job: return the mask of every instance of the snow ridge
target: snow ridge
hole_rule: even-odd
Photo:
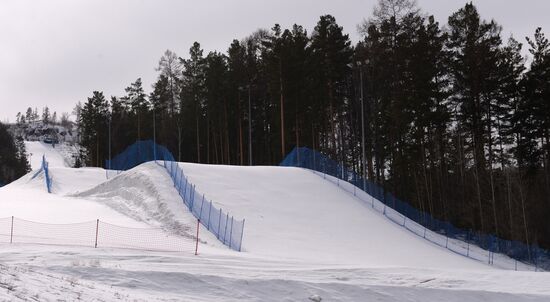
[[[102,203],[119,212],[145,224],[161,228],[167,232],[190,238],[195,238],[193,233],[195,220],[182,206],[181,202],[170,184],[171,180],[157,165],[151,162],[139,166],[133,169],[123,172],[115,177],[92,188],[82,192],[71,195],[73,197],[89,199]]]

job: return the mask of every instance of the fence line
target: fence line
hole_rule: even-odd
[[[134,249],[141,250],[187,252],[197,254],[198,250],[199,235],[198,224],[196,232],[197,236],[192,235],[188,238],[177,235],[169,234],[159,228],[133,228],[120,226],[97,220],[78,223],[62,224],[52,224],[36,222],[13,217],[0,218],[0,242],[7,243],[20,243],[77,246]]]
[[[190,182],[177,162],[173,161],[163,161],[163,165],[172,178],[175,187],[182,199],[184,203],[198,220],[205,227],[217,237],[220,242],[232,249],[237,251],[241,251],[245,220],[237,220],[232,216],[222,210],[215,207],[211,200],[207,200],[205,196],[196,190],[194,185]]]
[[[49,193],[51,193],[52,189],[52,179],[49,172],[49,164],[46,160],[45,154],[44,156],[43,154],[42,161],[42,168],[44,172],[45,179],[47,191]]]
[[[49,164],[46,159],[45,155],[43,155],[42,158],[40,169],[33,175],[31,179],[33,179],[37,177],[41,172],[44,172],[44,176],[46,188],[48,193],[51,193],[52,189],[52,179],[49,170]]]
[[[122,152],[111,159],[105,160],[105,170],[113,170],[126,171],[143,163],[155,160],[162,160],[175,161],[174,157],[166,147],[155,143],[151,140],[140,140],[129,146]]]
[[[405,203],[375,184],[363,178],[322,154],[316,151],[304,147],[296,148],[281,162],[280,166],[292,166],[310,169],[314,173],[328,180],[356,197],[370,207],[385,216],[393,222],[405,228],[409,231],[433,243],[460,255],[503,268],[519,270],[550,270],[550,252],[535,246],[528,246],[523,243],[516,241],[503,240],[492,235],[482,234],[469,230],[465,230],[455,227],[450,223],[433,218],[430,214],[420,211]]]
[[[112,159],[105,162],[106,176],[108,179],[111,174],[118,174],[122,171],[130,169],[140,164],[151,161],[160,162],[169,174],[183,202],[204,227],[214,234],[219,241],[234,250],[241,251],[244,226],[244,220],[238,220],[214,206],[212,201],[206,200],[204,195],[196,191],[194,185],[190,183],[170,152],[167,148],[150,140],[144,141],[137,141]]]

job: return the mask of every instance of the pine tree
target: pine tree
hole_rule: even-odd
[[[21,119],[22,117],[21,112],[18,112],[16,115],[16,124],[20,125],[21,123],[22,125]]]
[[[51,117],[50,112],[48,107],[46,106],[47,107],[43,108],[42,118],[42,122],[45,124],[49,124],[51,121]]]
[[[109,106],[102,92],[94,91],[93,96],[89,98],[82,108],[80,113],[80,117],[78,121],[80,127],[81,141],[81,145],[84,149],[82,157],[87,166],[91,166],[102,167],[108,153],[107,151],[108,141],[107,135],[108,130]]]
[[[39,116],[37,107],[35,107],[35,108],[32,115],[32,120],[33,122],[37,122],[39,120]]]
[[[30,122],[33,121],[33,112],[31,107],[28,107],[26,111],[25,116],[26,121]]]
[[[470,3],[449,17],[450,36],[448,46],[452,53],[451,71],[453,75],[453,86],[454,90],[453,101],[457,108],[456,119],[461,130],[457,134],[465,147],[468,155],[463,158],[472,158],[472,169],[474,193],[473,197],[477,200],[477,210],[479,214],[478,224],[481,231],[487,231],[487,223],[484,218],[484,202],[488,197],[484,189],[488,171],[491,167],[491,159],[485,155],[493,153],[490,149],[493,142],[493,114],[492,101],[498,90],[498,77],[496,73],[499,59],[499,48],[501,44],[500,33],[500,28],[494,21],[488,22],[482,21],[474,5]],[[462,166],[470,164],[460,161]]]
[[[314,79],[317,92],[316,96],[326,112],[318,112],[322,120],[328,122],[328,128],[329,137],[324,143],[324,149],[331,152],[333,155],[337,155],[340,160],[344,158],[342,142],[339,142],[339,133],[343,126],[341,123],[342,119],[342,115],[348,91],[346,86],[350,69],[347,65],[351,63],[352,53],[351,43],[348,35],[343,33],[343,28],[337,24],[335,18],[330,15],[320,16],[319,21],[315,27],[311,39],[311,50],[313,63],[318,68],[313,71]],[[321,126],[326,129],[326,125]]]
[[[129,110],[132,115],[129,120],[135,120],[135,125],[136,129],[135,140],[142,140],[145,136],[142,129],[149,129],[143,126],[148,122],[143,122],[149,120],[144,118],[146,118],[150,105],[142,86],[141,78],[138,78],[135,82],[125,89],[126,95],[122,99],[125,105]]]
[[[167,49],[164,54],[161,58],[159,62],[159,66],[157,67],[157,71],[160,71],[160,76],[165,78],[167,82],[167,88],[170,95],[168,107],[169,112],[171,117],[175,115],[178,109],[179,85],[180,78],[182,70],[182,66],[180,61],[177,55],[173,52]]]
[[[236,153],[237,154],[237,163],[244,166],[244,151],[243,114],[244,106],[242,101],[243,97],[242,94],[243,88],[247,87],[251,90],[251,83],[248,81],[252,78],[247,72],[247,68],[246,64],[247,60],[247,53],[246,46],[244,46],[237,40],[233,40],[228,50],[228,71],[229,85],[228,89],[229,107],[231,113],[229,119],[236,121],[236,127],[231,129],[237,129],[236,140],[238,140]]]
[[[196,161],[200,163],[202,150],[201,146],[201,132],[204,132],[201,126],[204,119],[205,77],[204,73],[205,66],[203,52],[198,42],[194,42],[193,46],[189,49],[190,59],[181,60],[183,68],[181,83],[181,112],[183,122],[194,121],[194,125],[187,124],[188,127],[195,130],[195,144],[196,150],[195,157]]]

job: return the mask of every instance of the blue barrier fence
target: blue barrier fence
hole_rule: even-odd
[[[143,163],[155,160],[157,163],[162,162],[162,164],[169,174],[183,202],[204,227],[205,227],[217,237],[220,242],[232,249],[237,251],[241,251],[244,226],[244,220],[238,220],[231,216],[226,212],[214,206],[212,201],[206,199],[204,194],[200,194],[184,174],[183,171],[167,148],[156,144],[150,140],[138,141],[129,147],[111,160],[106,160],[106,169],[111,171],[115,170],[120,171],[128,170]]]
[[[52,189],[52,179],[49,170],[49,164],[46,160],[45,155],[43,155],[42,162],[42,168],[44,172],[44,176],[47,189],[48,193],[51,193]]]
[[[164,166],[170,175],[179,194],[188,208],[200,222],[205,227],[218,238],[219,241],[230,248],[237,251],[241,251],[245,219],[238,220],[231,216],[227,213],[213,205],[212,201],[207,199],[204,194],[197,191],[194,185],[190,182],[177,162],[171,161],[164,161]]]
[[[46,188],[48,193],[51,193],[52,189],[52,178],[49,171],[49,164],[46,159],[44,154],[43,156],[42,156],[41,168],[35,173],[31,179],[32,179],[36,178],[42,171],[44,174],[44,176]]]
[[[528,270],[550,270],[550,252],[535,245],[527,245],[521,242],[502,239],[490,234],[485,234],[455,227],[451,223],[434,218],[429,214],[415,208],[386,191],[381,187],[363,178],[353,171],[349,170],[344,166],[322,154],[309,148],[301,147],[293,150],[279,165],[284,166],[300,167],[309,169],[353,194],[374,209],[378,211],[393,221],[419,236],[461,255],[504,268]]]
[[[175,161],[174,157],[166,147],[156,144],[151,140],[141,140],[143,141],[138,141],[128,147],[122,152],[110,160],[106,160],[105,164],[105,168],[109,170],[114,170],[123,171],[128,170],[141,164],[149,161],[158,160]]]

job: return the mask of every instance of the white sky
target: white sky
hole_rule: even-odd
[[[0,121],[14,121],[17,111],[24,112],[28,106],[41,108],[47,105],[53,112],[70,112],[78,100],[84,102],[94,89],[103,91],[107,96],[124,94],[124,88],[140,76],[148,93],[157,76],[156,67],[160,57],[167,48],[175,51],[179,56],[186,57],[189,48],[194,41],[199,41],[206,53],[211,50],[226,51],[233,38],[241,39],[259,28],[271,28],[274,23],[280,23],[285,29],[295,23],[303,25],[310,33],[321,14],[332,14],[356,44],[359,39],[355,26],[370,15],[377,0],[282,0],[274,1],[244,0],[173,1],[165,0],[92,0],[87,1],[61,0],[1,0],[0,5]],[[503,38],[512,34],[523,43],[526,35],[532,36],[536,27],[541,26],[550,37],[550,1],[544,0],[505,1],[500,0],[479,0],[474,2],[484,19],[494,19],[503,26]],[[444,24],[450,14],[464,5],[467,1],[453,0],[418,0],[418,4],[426,13],[433,14],[440,23]]]

